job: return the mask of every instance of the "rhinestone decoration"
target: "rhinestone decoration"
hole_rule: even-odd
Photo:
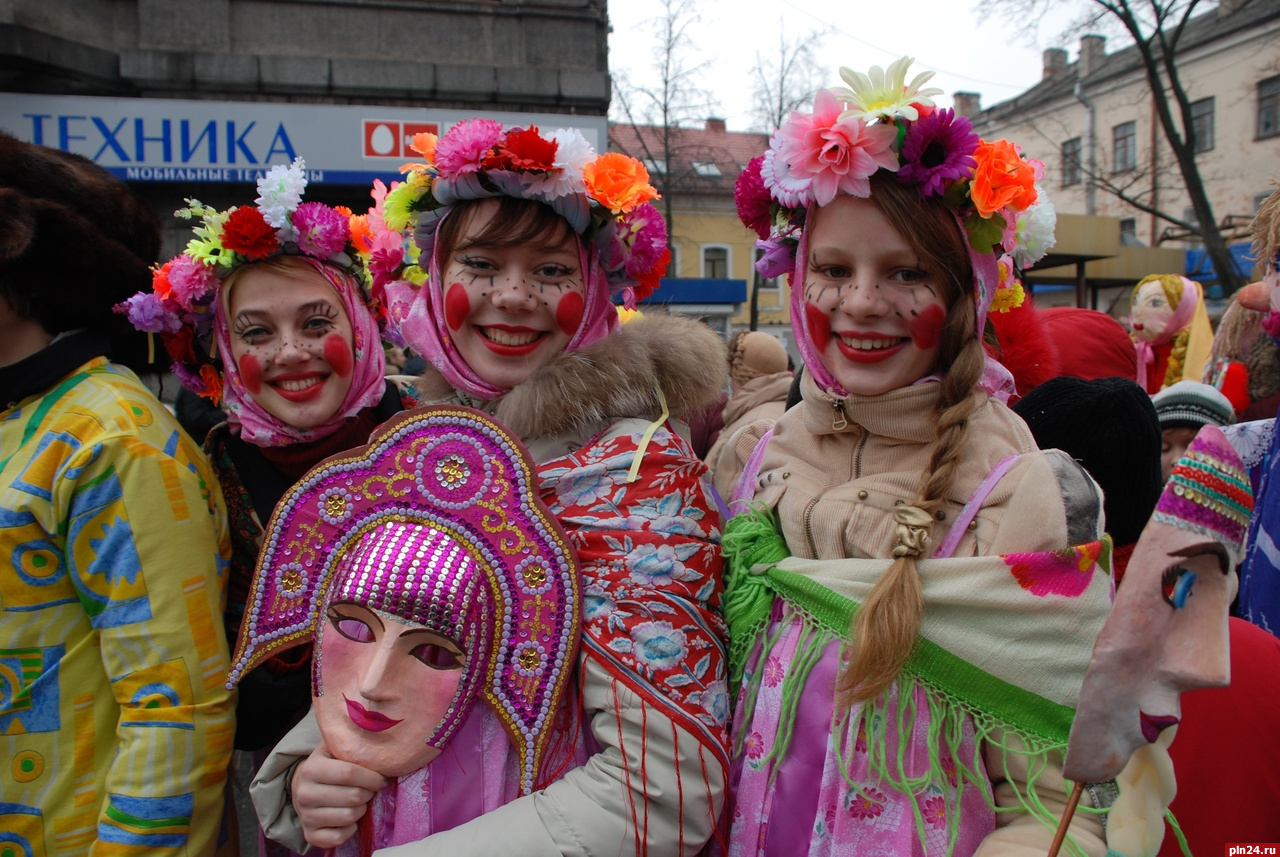
[[[1254,505],[1250,481],[1238,455],[1218,428],[1206,425],[1196,436],[1181,459],[1177,462],[1157,505],[1152,519],[1213,538],[1228,548],[1238,561]]]

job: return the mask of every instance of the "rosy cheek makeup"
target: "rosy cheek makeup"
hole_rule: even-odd
[[[928,350],[937,345],[945,319],[945,312],[941,307],[933,305],[926,308],[909,322],[909,333],[914,344],[922,350]]]
[[[812,341],[819,352],[825,351],[831,340],[831,322],[828,314],[814,304],[806,302],[805,307],[806,321]]]
[[[261,363],[253,353],[246,353],[240,357],[238,364],[241,379],[249,393],[256,396],[261,393],[263,373]]]
[[[351,375],[354,361],[352,345],[346,341],[342,335],[337,333],[331,333],[324,338],[323,345],[323,354],[326,361],[338,376],[344,378]]]
[[[450,329],[456,331],[460,329],[465,320],[471,313],[470,299],[464,286],[460,283],[454,282],[447,291],[445,298],[445,309],[446,323]]]
[[[569,292],[562,297],[557,307],[556,314],[557,323],[564,334],[571,336],[576,332],[581,323],[585,310],[585,305],[583,295],[577,292]]]

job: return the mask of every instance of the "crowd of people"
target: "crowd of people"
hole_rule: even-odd
[[[759,238],[761,275],[788,277],[793,350],[760,330],[724,338],[697,320],[638,308],[670,263],[669,238],[643,165],[619,153],[595,153],[579,133],[471,119],[412,141],[419,158],[361,214],[308,199],[302,160],[267,169],[254,199],[220,212],[191,198],[178,214],[195,227],[184,252],[158,265],[158,224],[148,207],[90,160],[0,136],[0,381],[7,405],[0,426],[0,715],[12,763],[0,803],[0,840],[27,854],[237,854],[243,831],[256,833],[258,853],[441,854],[1013,855],[1050,852],[1141,857],[1279,839],[1280,749],[1267,736],[1279,709],[1280,497],[1272,497],[1280,324],[1280,192],[1258,214],[1255,248],[1268,276],[1233,299],[1214,332],[1200,283],[1159,274],[1135,284],[1129,330],[1104,312],[1034,308],[1020,280],[1054,240],[1043,165],[1006,140],[981,140],[965,117],[938,107],[906,59],[817,94],[811,111],[794,113],[737,180],[738,215]],[[172,371],[185,390],[171,411],[138,376]]]

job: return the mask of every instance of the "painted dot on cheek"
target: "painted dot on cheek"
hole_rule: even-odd
[[[354,356],[353,347],[343,336],[337,333],[331,333],[324,338],[323,345],[323,356],[339,377],[348,377],[352,373]]]
[[[465,320],[471,314],[471,306],[470,299],[464,286],[460,283],[455,282],[448,288],[445,299],[445,309],[446,323],[450,329],[456,331],[460,329]]]
[[[825,351],[830,342],[831,336],[831,324],[829,316],[821,309],[812,303],[805,303],[805,309],[806,319],[811,339],[819,352]]]
[[[577,292],[569,292],[562,297],[556,311],[556,319],[562,331],[567,335],[571,335],[576,332],[582,321],[585,310],[584,296]]]
[[[942,328],[945,322],[945,312],[941,307],[934,305],[926,308],[917,316],[910,321],[909,330],[913,343],[920,349],[930,349],[937,345]]]
[[[257,357],[251,353],[246,353],[240,357],[238,364],[241,379],[249,393],[256,396],[262,391],[262,366]]]

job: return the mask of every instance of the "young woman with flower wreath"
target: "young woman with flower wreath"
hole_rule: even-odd
[[[726,362],[723,340],[700,322],[663,315],[633,318],[621,325],[615,295],[628,307],[655,287],[669,260],[665,224],[649,201],[657,197],[641,164],[620,154],[595,155],[578,131],[504,127],[479,118],[458,124],[439,139],[423,134],[414,143],[426,162],[409,166],[407,180],[379,198],[369,267],[405,342],[432,364],[419,385],[424,401],[468,405],[493,414],[525,443],[535,461],[542,499],[568,534],[581,570],[583,636],[573,675],[580,726],[590,757],[540,790],[486,810],[470,821],[433,821],[424,840],[379,853],[470,855],[593,853],[696,854],[714,834],[728,771],[724,627],[720,615],[720,518],[706,473],[675,416],[703,409],[723,387]],[[336,847],[354,834],[370,800],[386,783],[376,772],[333,758],[308,720],[279,744],[254,786],[255,805],[268,832],[290,846]],[[449,771],[447,789],[490,794],[482,771],[457,766]],[[406,253],[400,231],[410,229],[414,242]]]
[[[282,495],[313,465],[328,456],[366,442],[373,428],[415,401],[410,392],[384,380],[380,305],[370,294],[349,212],[317,202],[301,202],[307,180],[301,158],[291,165],[272,166],[259,181],[257,204],[219,212],[191,199],[178,216],[199,221],[187,250],[155,270],[151,292],[139,292],[118,308],[138,328],[159,336],[183,385],[224,408],[228,419],[210,431],[204,444],[227,501],[233,536],[225,625],[233,644],[242,620],[266,521]],[[309,708],[309,645],[267,662],[240,682],[235,748],[255,752],[268,751]]]
[[[1044,168],[1007,141],[981,141],[964,118],[933,106],[925,73],[906,84],[908,57],[868,75],[841,69],[849,88],[819,91],[812,115],[794,113],[738,181],[738,212],[761,237],[762,275],[792,277],[791,322],[805,365],[801,402],[773,424],[755,424],[730,439],[715,468],[717,486],[737,515],[726,528],[726,617],[731,628],[730,678],[738,693],[734,732],[730,855],[1046,853],[1064,797],[1061,756],[1094,638],[1108,610],[1107,543],[1099,537],[1100,495],[1091,479],[1064,453],[1038,451],[1027,426],[1002,403],[1012,389],[1010,374],[984,352],[982,336],[987,313],[1022,301],[1016,270],[1037,260],[1052,242],[1053,212],[1036,183]],[[1100,856],[1106,849],[1098,816],[1085,811],[1072,824],[1069,848]]]

